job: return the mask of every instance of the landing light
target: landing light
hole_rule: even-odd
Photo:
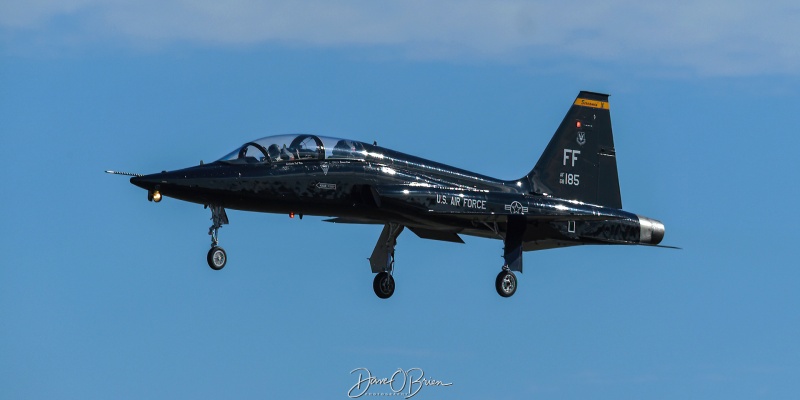
[[[289,215],[290,218],[294,218],[295,214],[294,212],[290,212]]]
[[[162,200],[162,196],[160,192],[158,191],[154,191],[153,194],[153,201],[155,202],[159,202]]]

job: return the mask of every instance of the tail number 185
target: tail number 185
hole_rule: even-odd
[[[560,173],[559,182],[560,184],[578,186],[580,182],[579,181],[579,174],[565,173],[561,172],[563,173]]]

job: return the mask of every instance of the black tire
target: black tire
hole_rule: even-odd
[[[210,268],[214,270],[221,270],[225,266],[227,261],[227,257],[226,253],[224,249],[220,247],[212,247],[209,251],[207,255],[207,261]]]
[[[373,284],[373,288],[375,293],[378,297],[382,299],[386,299],[392,296],[394,292],[395,288],[395,282],[392,276],[387,272],[379,272],[375,277]]]
[[[503,297],[510,297],[516,292],[517,286],[517,279],[514,273],[508,270],[502,270],[498,275],[496,279],[496,289],[499,295]]]

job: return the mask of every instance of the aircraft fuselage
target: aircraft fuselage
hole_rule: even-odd
[[[391,221],[410,227],[501,239],[509,215],[525,215],[542,217],[537,229],[527,229],[523,241],[549,240],[554,247],[579,244],[581,239],[592,239],[592,244],[611,243],[640,243],[639,216],[620,210],[542,195],[531,195],[529,184],[523,180],[509,181],[497,179],[375,146],[364,144],[367,154],[363,160],[347,159],[307,160],[268,163],[254,158],[215,162],[179,170],[132,178],[131,182],[147,190],[158,190],[164,196],[205,205],[216,204],[225,208],[246,211],[336,217],[346,221],[382,224]],[[654,235],[647,244],[657,244],[663,236]]]

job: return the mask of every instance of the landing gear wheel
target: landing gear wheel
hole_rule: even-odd
[[[224,249],[220,247],[212,247],[208,253],[207,258],[208,265],[214,270],[220,270],[226,265],[227,259],[226,253]]]
[[[387,272],[379,272],[375,277],[373,284],[373,288],[375,293],[379,298],[384,299],[391,297],[394,292],[395,288],[395,282],[392,276]]]
[[[503,297],[508,297],[512,296],[515,292],[517,288],[517,280],[515,274],[509,270],[505,269],[498,274],[496,281],[496,289],[499,295]]]

